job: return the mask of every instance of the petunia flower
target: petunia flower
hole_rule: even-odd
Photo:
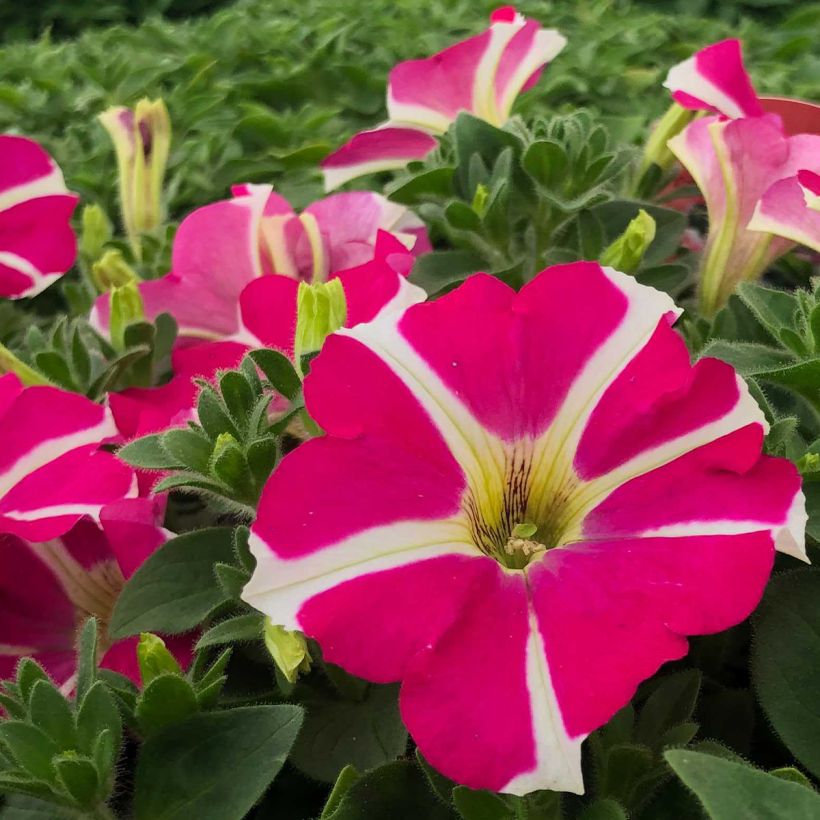
[[[820,174],[803,168],[795,176],[777,181],[766,191],[756,206],[755,212],[748,226],[749,231],[760,231],[790,240],[820,252]],[[820,168],[820,159],[814,164]]]
[[[363,174],[404,167],[409,161],[423,158],[438,145],[436,136],[445,133],[460,112],[468,112],[500,127],[508,119],[516,97],[536,83],[542,70],[566,46],[566,40],[558,31],[542,28],[537,21],[525,18],[511,7],[504,7],[491,14],[491,26],[481,34],[456,44],[428,58],[401,62],[392,69],[388,80],[387,101],[388,121],[375,129],[361,132],[322,162],[326,188],[331,190]]]
[[[0,678],[11,677],[21,656],[32,656],[66,692],[74,688],[77,632],[89,616],[95,616],[99,622],[100,664],[139,683],[136,649],[138,638],[134,637],[115,642],[108,636],[107,627],[118,596],[125,582],[146,558],[167,540],[167,533],[157,524],[157,502],[143,497],[111,503],[101,510],[100,526],[85,517],[59,538],[40,543],[32,543],[16,536],[0,534]],[[184,635],[168,639],[169,647],[186,667],[192,656],[191,642]]]
[[[196,381],[200,379],[212,380],[219,371],[237,367],[248,350],[261,347],[275,348],[293,360],[295,353],[298,291],[307,284],[283,275],[267,275],[255,279],[244,288],[239,298],[239,331],[229,340],[192,344],[175,349],[172,354],[173,377],[166,384],[153,388],[131,388],[109,396],[110,405],[119,431],[128,440],[196,420],[195,408],[199,391]],[[339,281],[344,303],[343,326],[351,327],[358,323],[371,320],[381,313],[398,311],[425,298],[424,291],[406,281],[414,258],[394,235],[380,231],[369,261],[333,275],[329,281]]]
[[[294,281],[323,282],[335,272],[367,262],[372,257],[379,230],[392,232],[417,255],[431,248],[422,222],[405,208],[372,193],[340,193],[315,203],[297,215],[287,202],[268,186],[236,186],[234,198],[207,205],[194,211],[182,222],[174,240],[171,272],[162,278],[139,284],[146,316],[150,320],[165,311],[174,315],[183,336],[211,339],[230,338],[240,331],[240,296],[247,285],[266,274],[278,274]],[[96,303],[90,320],[101,330],[107,330],[110,314],[110,296],[104,293]]]
[[[14,373],[0,377],[0,533],[11,533],[35,542],[50,540],[65,533],[83,516],[99,517],[100,510],[107,504],[136,495],[137,489],[133,472],[110,453],[100,450],[100,443],[116,435],[117,431],[110,411],[80,395],[49,386],[24,387]]]
[[[54,161],[40,145],[24,137],[0,134],[0,297],[17,299],[36,295],[62,276],[73,264],[77,253],[76,238],[69,221],[79,198],[67,190],[62,173]]]
[[[820,136],[812,134],[787,135],[778,115],[768,114],[734,120],[707,117],[696,120],[669,143],[669,147],[691,174],[705,198],[709,216],[709,231],[700,269],[700,300],[703,311],[710,316],[724,304],[740,281],[758,279],[774,261],[793,247],[799,232],[789,227],[794,217],[793,204],[780,182],[796,176],[800,170],[820,171]],[[766,214],[779,213],[781,218],[751,222],[759,205]],[[791,192],[802,198],[799,187]],[[805,209],[795,216],[801,221]]]
[[[805,512],[798,471],[789,461],[761,455],[766,420],[731,366],[708,357],[692,366],[684,343],[670,325],[678,311],[668,296],[593,262],[550,267],[517,293],[496,279],[479,273],[443,298],[342,331],[328,338],[303,385],[307,409],[327,434],[302,444],[284,458],[265,486],[250,539],[257,566],[242,598],[286,629],[297,629],[319,642],[325,659],[373,682],[401,681],[400,708],[405,723],[424,757],[444,774],[473,788],[523,794],[539,788],[582,792],[580,749],[583,739],[629,701],[639,683],[688,651],[686,636],[721,631],[743,620],[759,601],[777,548],[803,559]]]

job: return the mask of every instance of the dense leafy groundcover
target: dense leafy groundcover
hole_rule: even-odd
[[[489,6],[400,4],[362,19],[341,5],[307,2],[280,14],[270,2],[242,2],[205,20],[94,32],[56,48],[45,42],[3,48],[0,118],[0,143],[0,671],[0,818],[443,818],[478,820],[819,817],[820,576],[814,567],[820,530],[820,109],[797,104],[776,114],[758,92],[817,99],[817,61],[806,33],[819,8],[801,8],[775,32],[743,22],[748,79],[736,38],[714,44],[720,24],[609,3],[527,4],[482,16]],[[467,39],[430,60],[401,63],[385,78],[393,64]]]

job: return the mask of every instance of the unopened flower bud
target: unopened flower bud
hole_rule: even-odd
[[[112,228],[110,220],[101,206],[94,204],[84,207],[81,218],[82,228],[79,244],[80,253],[89,261],[97,260],[103,252],[104,246],[112,237]]]
[[[297,631],[290,631],[279,625],[274,624],[268,617],[265,621],[264,634],[264,642],[275,663],[286,679],[291,683],[295,683],[301,673],[309,673],[311,666],[311,660],[306,641],[303,634]]]
[[[131,266],[126,262],[121,252],[115,249],[110,249],[104,253],[102,257],[92,264],[91,275],[94,284],[101,293],[138,281],[138,276]]]
[[[315,352],[320,350],[327,336],[344,326],[347,316],[347,306],[344,290],[339,279],[332,279],[326,282],[314,284],[300,283],[297,298],[297,320],[294,349],[297,363],[303,355]]]
[[[133,110],[120,106],[112,107],[98,117],[114,143],[118,164],[121,209],[124,228],[137,257],[141,256],[140,234],[158,229],[162,222],[162,188],[171,139],[171,123],[163,100],[150,100],[146,98],[139,101]]]
[[[654,126],[645,147],[640,168],[640,176],[644,173],[654,164],[665,170],[671,167],[675,160],[673,153],[667,146],[667,142],[681,132],[696,117],[697,113],[674,102]]]
[[[136,282],[132,281],[118,287],[114,287],[111,291],[110,301],[111,305],[109,326],[111,342],[116,349],[121,351],[125,349],[125,330],[130,325],[141,321],[145,318],[144,305]]]
[[[141,633],[137,649],[137,659],[143,686],[147,686],[155,678],[164,674],[181,674],[182,670],[174,657],[169,651],[161,638],[151,633]]]
[[[641,208],[636,216],[631,220],[623,234],[619,237],[607,248],[603,252],[600,259],[602,265],[612,267],[624,273],[633,273],[637,270],[646,251],[654,240],[656,232],[656,224],[654,218]]]

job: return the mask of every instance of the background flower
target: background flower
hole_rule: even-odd
[[[17,298],[33,296],[49,286],[72,266],[76,257],[76,239],[69,221],[79,198],[67,190],[61,170],[43,148],[34,141],[18,136],[0,135],[0,297]]]

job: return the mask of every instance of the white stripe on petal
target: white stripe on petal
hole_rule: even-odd
[[[49,174],[21,185],[10,188],[0,192],[0,211],[6,210],[19,204],[37,198],[70,193],[66,188],[63,175],[60,169],[52,161],[52,170]]]

